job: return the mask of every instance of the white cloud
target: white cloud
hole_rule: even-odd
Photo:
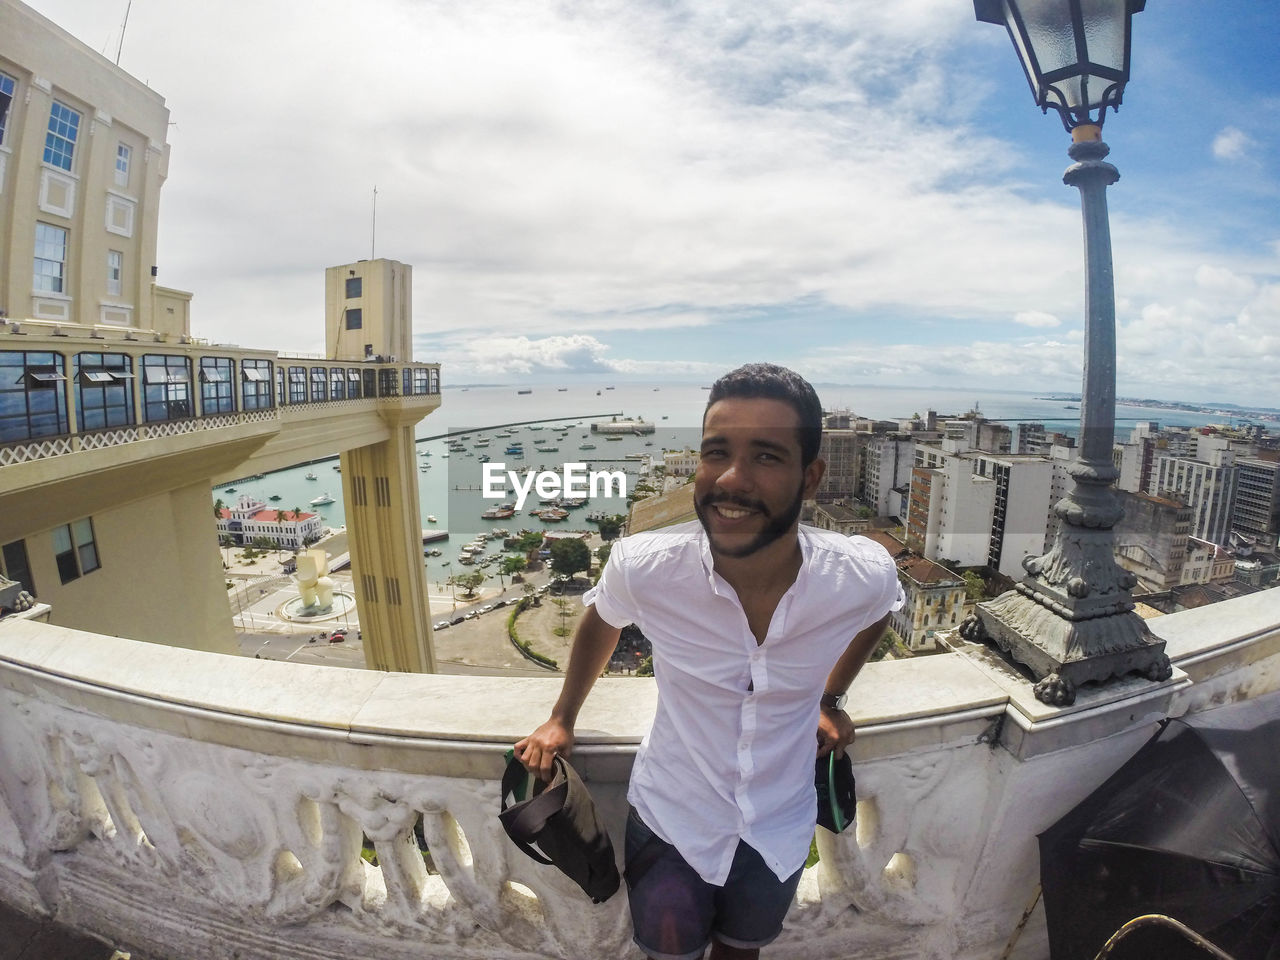
[[[1019,145],[999,141],[990,93],[997,60],[1011,60],[1004,32],[974,23],[971,9],[952,0],[661,0],[593,0],[548,5],[515,0],[367,0],[357,18],[341,0],[314,0],[306,5],[170,0],[133,6],[121,64],[164,95],[172,112],[172,158],[162,199],[159,256],[161,282],[194,291],[194,333],[211,339],[304,352],[323,350],[323,267],[370,256],[370,191],[378,185],[377,254],[413,264],[418,356],[446,363],[449,382],[579,370],[703,376],[708,342],[739,343],[749,317],[751,348],[776,357],[820,356],[835,381],[843,363],[907,377],[1077,377],[1084,275],[1076,192],[1058,185],[1054,169],[1025,183]],[[1165,211],[1136,210],[1119,195],[1112,219],[1122,357],[1168,357],[1191,383],[1211,384],[1224,368],[1203,359],[1233,343],[1263,344],[1275,332],[1267,287],[1277,275],[1276,249],[1220,252]],[[90,0],[33,0],[36,7],[98,49],[118,30],[118,12]],[[1228,126],[1213,145],[1224,160],[1248,156],[1252,138]],[[975,48],[992,60],[964,83],[950,82],[958,58],[972,69]],[[796,320],[794,304],[817,306]]]
[[[1246,133],[1235,127],[1229,126],[1222,129],[1214,139],[1212,145],[1212,152],[1215,158],[1222,160],[1235,161],[1246,159],[1250,154],[1254,146],[1254,141]]]
[[[1060,326],[1061,322],[1057,317],[1051,314],[1035,311],[1023,311],[1014,316],[1014,323],[1035,328],[1051,328]]]

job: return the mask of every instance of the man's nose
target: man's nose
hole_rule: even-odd
[[[747,463],[743,459],[739,458],[730,461],[726,468],[718,477],[716,483],[720,488],[733,491],[749,489],[752,485],[751,472]]]

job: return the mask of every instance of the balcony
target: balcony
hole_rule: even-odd
[[[559,680],[383,674],[221,656],[7,618],[0,631],[0,901],[141,953],[194,960],[233,957],[639,957],[630,941],[624,894],[594,907],[567,880],[526,858],[507,841],[496,818],[503,750],[544,718],[558,691]],[[1152,621],[1177,667],[1169,682],[1127,682],[1082,694],[1070,709],[1050,708],[1033,699],[1030,685],[981,650],[869,665],[856,685],[858,825],[844,836],[818,832],[819,862],[807,870],[773,958],[848,957],[989,960],[1046,956],[1042,908],[1018,926],[1038,887],[1036,836],[1103,781],[1150,735],[1156,720],[1267,693],[1280,684],[1280,594],[1269,591]],[[651,680],[602,679],[581,715],[576,759],[618,839],[625,812],[625,783],[634,753],[655,709]],[[415,826],[431,855],[421,855]]]

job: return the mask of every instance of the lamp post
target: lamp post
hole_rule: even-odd
[[[1105,681],[1137,672],[1156,682],[1172,675],[1163,642],[1153,637],[1135,611],[1130,592],[1137,578],[1115,562],[1113,527],[1123,514],[1110,487],[1119,474],[1113,463],[1115,396],[1115,340],[1114,283],[1105,188],[1119,179],[1117,168],[1104,160],[1110,150],[1100,138],[1105,111],[1119,106],[1129,71],[1131,17],[1145,7],[1145,0],[973,0],[977,20],[1006,25],[1039,107],[1056,109],[1073,140],[1068,152],[1073,161],[1062,180],[1080,191],[1084,229],[1086,319],[1079,456],[1068,468],[1074,486],[1053,508],[1060,521],[1048,553],[1023,561],[1028,574],[1013,590],[979,606],[962,628],[964,638],[994,644],[1033,672],[1037,699],[1054,706],[1073,703],[1079,683]]]

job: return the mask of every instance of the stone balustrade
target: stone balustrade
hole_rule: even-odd
[[[229,657],[84,633],[26,620],[5,619],[0,634],[0,901],[112,939],[142,955],[188,960],[361,957],[416,958],[640,957],[630,942],[624,892],[595,907],[560,873],[529,860],[506,840],[496,817],[504,750],[547,715],[559,680],[388,674]],[[781,939],[766,952],[769,957],[984,958],[1047,956],[1042,910],[1018,925],[1037,894],[1036,836],[1090,792],[1143,743],[1160,719],[1280,688],[1280,590],[1153,621],[1178,668],[1167,683],[1131,682],[1081,693],[1073,707],[1053,710],[1036,701],[1027,682],[983,650],[868,666],[854,688],[859,815],[856,828],[838,836],[818,830],[819,862],[806,871]],[[620,841],[627,771],[656,703],[651,680],[602,679],[580,717],[576,762]]]

